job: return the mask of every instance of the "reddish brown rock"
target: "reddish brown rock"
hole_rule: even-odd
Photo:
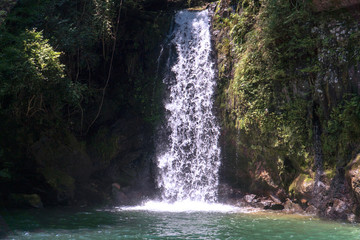
[[[346,177],[348,182],[351,187],[351,189],[358,203],[360,203],[360,154],[358,154],[354,160],[347,166],[348,172],[347,170]]]
[[[300,174],[292,183],[289,188],[289,192],[295,197],[299,199],[303,199],[303,201],[307,199],[311,199],[312,198],[315,181],[311,176],[304,174]]]
[[[305,211],[307,214],[318,215],[319,211],[317,208],[312,205],[308,206],[305,210]]]
[[[290,199],[289,200],[288,198],[284,204],[284,210],[288,212],[297,213],[302,213],[304,212],[300,205],[291,201]]]

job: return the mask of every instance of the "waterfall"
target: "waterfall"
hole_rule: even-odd
[[[210,20],[208,10],[198,12],[190,11],[179,11],[175,17],[175,25],[170,44],[176,51],[176,59],[170,68],[170,73],[164,79],[169,94],[165,102],[167,129],[169,133],[166,138],[158,143],[163,150],[158,153],[157,159],[158,169],[157,184],[161,192],[163,201],[173,202],[187,200],[205,202],[215,202],[217,198],[218,176],[218,171],[220,163],[220,150],[218,143],[220,133],[218,124],[213,113],[213,94],[216,82],[215,81],[214,63],[211,57]],[[175,57],[169,55],[169,59]]]

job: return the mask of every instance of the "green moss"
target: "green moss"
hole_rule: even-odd
[[[360,100],[357,93],[348,95],[343,93],[354,92],[357,87],[347,87],[353,84],[349,76],[351,65],[356,66],[359,62],[354,53],[360,52],[358,45],[360,35],[356,33],[347,33],[357,24],[344,9],[334,12],[314,13],[311,9],[310,1],[297,2],[272,0],[268,1],[245,1],[238,1],[237,11],[223,18],[220,7],[224,2],[219,3],[214,20],[215,28],[219,30],[222,37],[217,46],[220,83],[217,102],[220,109],[224,128],[230,131],[236,131],[240,134],[236,141],[240,151],[247,155],[250,161],[255,163],[265,161],[268,166],[274,169],[277,167],[284,186],[293,188],[292,179],[296,176],[310,171],[314,162],[313,135],[314,113],[320,118],[322,129],[322,151],[324,155],[324,163],[329,178],[334,177],[336,166],[344,166],[360,144],[360,106]],[[333,69],[338,72],[338,85],[326,79],[329,75],[329,60]],[[338,29],[339,23],[346,36],[341,41],[336,34],[331,34],[333,24]],[[325,63],[319,59],[325,56]],[[320,89],[323,95],[319,94]]]
[[[103,126],[97,132],[93,137],[90,142],[89,148],[94,150],[95,152],[96,159],[100,160],[104,165],[109,164],[111,159],[115,157],[119,150],[119,136],[113,135],[111,133],[107,127]]]
[[[314,180],[310,175],[306,174],[300,174],[290,185],[288,189],[289,193],[293,194],[297,194],[298,193],[300,188],[305,184],[303,183],[310,183],[314,181]]]
[[[27,207],[42,208],[43,206],[41,199],[38,194],[10,194],[10,196],[9,197],[12,202],[13,205],[17,207]]]
[[[60,170],[48,167],[44,167],[46,168],[42,168],[39,170],[46,180],[49,185],[54,188],[57,192],[62,193],[66,193],[67,195],[72,196],[74,192],[75,188],[75,182],[73,178]]]
[[[326,178],[330,180],[334,178],[336,174],[336,168],[330,168],[332,169],[328,169],[324,171],[324,173],[326,177]]]

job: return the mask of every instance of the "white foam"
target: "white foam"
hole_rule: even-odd
[[[234,206],[217,203],[208,203],[204,202],[187,200],[179,201],[173,203],[169,203],[157,201],[150,201],[146,202],[142,205],[131,207],[118,207],[117,210],[140,211],[144,211],[165,212],[219,212],[223,213],[230,212],[243,212],[244,209],[239,208]]]
[[[220,163],[220,148],[218,142],[220,135],[220,129],[213,111],[213,98],[214,88],[216,84],[215,77],[214,61],[211,57],[210,17],[208,11],[204,10],[200,12],[188,11],[179,11],[175,17],[175,26],[171,44],[176,50],[176,61],[170,70],[173,80],[168,83],[169,96],[164,106],[167,110],[167,131],[171,130],[168,138],[157,143],[160,150],[157,154],[157,175],[156,182],[164,200],[175,200],[182,201],[188,199],[205,202],[217,202],[218,174]],[[168,76],[163,80],[168,82]],[[193,207],[200,207],[198,203]]]

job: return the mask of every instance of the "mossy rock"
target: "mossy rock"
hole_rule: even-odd
[[[74,196],[75,186],[75,182],[74,178],[59,170],[47,167],[45,168],[40,169],[41,174],[43,175],[47,182],[57,193],[57,197],[59,201],[66,201],[71,200]]]
[[[43,206],[43,204],[39,195],[35,194],[10,194],[9,199],[14,207],[21,207],[30,208],[28,207],[37,208],[42,208]]]
[[[289,193],[293,195],[294,197],[298,197],[311,198],[312,193],[314,188],[315,181],[310,175],[306,174],[300,174],[291,184],[289,187]]]
[[[112,134],[111,130],[108,127],[102,126],[92,138],[90,141],[88,148],[89,148],[91,153],[98,162],[98,163],[101,162],[104,166],[108,166],[108,165],[113,158],[119,153],[119,143],[122,139],[127,137],[123,136],[119,136]]]
[[[358,154],[354,159],[354,160],[349,163],[346,167],[346,177],[349,183],[350,183],[351,189],[355,196],[358,203],[360,203],[360,154]]]

